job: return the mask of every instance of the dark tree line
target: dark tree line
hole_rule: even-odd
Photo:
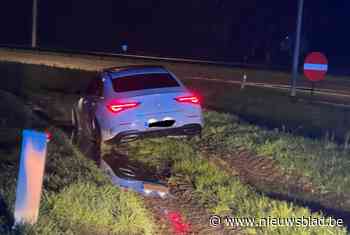
[[[250,62],[262,62],[271,63],[274,56],[280,52],[280,42],[291,29],[294,21],[294,13],[290,14],[291,7],[277,1],[268,3],[256,0],[248,0],[239,2],[230,0],[206,0],[168,1],[156,0],[140,1],[136,0],[124,1],[66,1],[41,1],[40,10],[40,33],[41,43],[50,46],[72,47],[81,49],[108,50],[120,50],[120,43],[127,42],[131,51],[142,53],[150,53],[162,55],[236,60]]]
[[[255,63],[274,64],[278,62],[288,63],[294,43],[294,34],[297,8],[297,1],[282,1],[272,0],[268,1],[254,0],[235,1],[229,0],[197,0],[175,1],[153,0],[131,0],[125,1],[105,0],[101,1],[63,0],[39,0],[39,44],[52,47],[94,50],[120,51],[121,43],[128,43],[130,52],[145,54],[225,60]],[[334,23],[336,19],[346,22],[348,16],[346,9],[350,9],[350,4],[345,1],[324,2],[310,0],[305,3],[305,14],[303,28],[303,47],[309,50],[326,50],[330,51],[334,48],[327,43],[335,39],[334,35],[342,31],[342,26]],[[30,41],[30,28],[31,6],[27,0],[23,8],[16,8],[16,1],[11,1],[11,9],[3,10],[1,23],[6,32],[0,36],[0,41],[21,43]],[[347,43],[349,37],[342,34],[342,38],[337,35],[335,44]],[[339,14],[339,8],[343,8],[343,14]]]

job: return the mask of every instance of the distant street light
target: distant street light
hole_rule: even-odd
[[[296,94],[296,84],[298,76],[298,69],[299,61],[300,47],[301,31],[303,14],[303,10],[304,0],[299,0],[298,12],[297,21],[296,35],[294,51],[293,60],[292,80],[291,89],[291,95],[293,98]]]
[[[32,17],[32,48],[35,48],[37,45],[37,16],[38,0],[33,0]]]

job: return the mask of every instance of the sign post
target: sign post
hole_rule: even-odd
[[[33,0],[32,13],[32,48],[36,48],[37,44],[37,21],[38,5],[38,0]]]
[[[304,0],[299,0],[298,11],[297,21],[296,36],[294,49],[293,60],[292,77],[291,92],[291,96],[294,97],[296,96],[296,86],[298,75],[299,56],[300,52],[300,42],[301,34],[302,22],[303,14]]]
[[[311,92],[312,96],[314,94],[314,90],[316,83],[320,81],[325,79],[325,76],[328,70],[328,61],[325,55],[320,52],[313,52],[309,54],[308,54],[305,60],[304,65],[304,74],[307,79],[310,80],[312,85]]]
[[[22,146],[20,160],[19,172],[17,182],[16,198],[14,215],[15,225],[22,224],[32,224],[36,223],[38,216],[42,187],[47,146],[47,134],[29,130],[23,130]]]

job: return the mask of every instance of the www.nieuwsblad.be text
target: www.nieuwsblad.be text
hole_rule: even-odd
[[[209,218],[209,225],[212,227],[226,226],[231,227],[255,227],[278,226],[286,226],[309,227],[318,227],[316,226],[325,227],[334,227],[339,226],[339,227],[344,225],[344,221],[341,219],[327,218],[305,217],[301,217],[281,218],[269,217],[263,218],[239,217],[232,217],[226,216],[222,217],[217,215],[214,215]]]

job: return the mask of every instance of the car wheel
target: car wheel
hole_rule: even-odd
[[[101,132],[100,127],[97,120],[96,121],[96,117],[92,122],[92,135],[93,139],[96,143],[101,144]]]
[[[101,149],[102,141],[101,134],[101,130],[97,120],[95,118],[92,123],[92,134],[93,142],[95,142],[96,148],[96,152],[94,158],[94,160],[99,168],[101,165],[101,159],[102,161],[101,154]]]
[[[75,130],[78,131],[80,129],[80,125],[77,117],[77,114],[74,108],[73,108],[71,112],[71,123]]]

